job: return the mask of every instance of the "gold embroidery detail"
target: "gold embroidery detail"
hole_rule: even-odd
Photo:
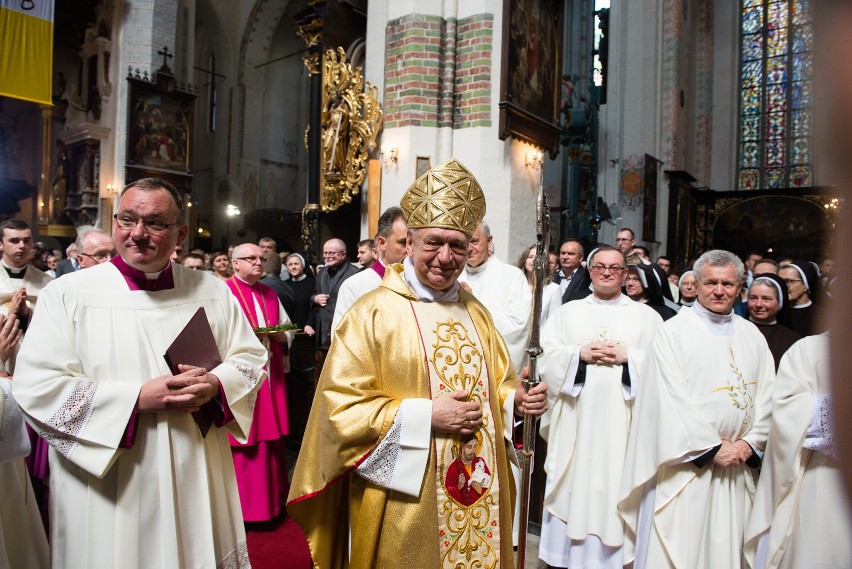
[[[731,360],[730,366],[735,380],[728,379],[725,385],[712,390],[713,393],[723,391],[727,392],[731,400],[733,406],[739,410],[744,411],[744,416],[742,424],[742,432],[746,432],[751,427],[753,418],[752,413],[754,399],[752,394],[749,389],[749,386],[757,385],[756,381],[747,382],[742,372],[737,366],[733,350],[730,350]]]
[[[468,330],[462,323],[450,318],[445,322],[438,322],[434,331],[435,339],[432,345],[433,351],[430,361],[436,374],[441,382],[441,393],[462,390],[468,391],[473,398],[474,392],[482,392],[481,377],[483,366],[483,355],[475,342],[470,337]]]
[[[501,433],[495,433],[494,419],[491,415],[488,379],[484,356],[476,331],[469,320],[444,316],[432,325],[427,357],[434,398],[453,391],[467,391],[469,401],[478,401],[483,411],[483,426],[476,434],[477,442],[475,456],[465,479],[470,488],[481,494],[474,497],[455,488],[448,490],[448,476],[462,476],[457,470],[448,471],[460,456],[463,444],[459,436],[439,436],[435,439],[438,471],[438,504],[440,521],[438,531],[442,569],[494,569],[500,566],[500,540],[501,528],[499,512],[500,492],[495,438]]]

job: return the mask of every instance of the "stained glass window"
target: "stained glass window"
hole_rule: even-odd
[[[810,0],[741,0],[741,75],[738,168],[737,188],[743,190],[812,186],[812,68],[813,28]]]

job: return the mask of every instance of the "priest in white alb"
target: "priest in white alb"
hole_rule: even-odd
[[[625,563],[635,559],[634,569],[741,569],[743,539],[753,500],[757,471],[768,437],[774,376],[774,361],[763,336],[752,323],[732,313],[743,280],[744,266],[738,257],[726,251],[714,250],[702,254],[693,267],[698,286],[698,299],[691,309],[684,309],[661,326],[644,365],[634,407],[619,510],[626,524]]]
[[[520,269],[504,262],[492,254],[493,238],[487,224],[483,221],[471,237],[466,267],[458,279],[461,285],[474,295],[490,311],[495,326],[505,342],[516,370],[520,370],[526,361],[526,347],[529,336],[532,296],[526,277]]]
[[[485,200],[477,180],[455,159],[427,171],[404,194],[401,205],[408,217],[408,255],[403,263],[389,266],[380,287],[360,298],[342,318],[325,362],[291,486],[288,510],[307,535],[315,567],[362,569],[402,567],[410,569],[514,568],[511,528],[514,483],[509,472],[511,421],[513,413],[541,415],[547,406],[544,383],[523,394],[504,343],[484,306],[456,282],[466,261],[469,239],[485,212]]]
[[[782,357],[777,374],[770,434],[745,543],[746,559],[752,569],[832,569],[852,567],[852,518],[840,467],[837,440],[843,428],[834,424],[829,353],[829,333],[799,339]]]
[[[0,486],[2,493],[0,500],[0,567],[5,568],[47,569],[51,566],[48,544],[38,506],[24,459],[31,451],[31,445],[23,418],[12,394],[12,383],[4,372],[0,372]],[[7,361],[20,336],[15,315],[0,316],[0,359]]]
[[[621,569],[624,531],[617,509],[633,404],[638,385],[644,380],[642,369],[644,360],[662,320],[654,310],[622,293],[622,283],[626,273],[624,256],[618,249],[604,246],[596,250],[588,260],[593,295],[561,305],[542,330],[541,341],[543,352],[538,361],[540,375],[549,386],[549,410],[543,417],[540,433],[548,443],[544,467],[547,473],[539,557],[550,566],[559,568],[592,567],[599,569]]]
[[[387,267],[392,264],[402,262],[406,254],[406,246],[408,230],[403,210],[397,206],[391,206],[379,218],[375,240],[374,240],[377,257],[371,265],[343,281],[338,291],[331,327],[332,335],[343,316],[357,299],[380,286]]]
[[[244,441],[250,430],[254,401],[264,376],[265,352],[223,281],[169,262],[170,255],[186,236],[181,193],[165,181],[150,178],[134,181],[122,191],[112,227],[119,255],[102,264],[52,282],[41,293],[38,306],[18,357],[13,392],[30,425],[50,444],[51,547],[53,568],[113,569],[119,567],[166,569],[229,567],[250,567],[227,432]],[[222,363],[208,370],[175,361],[179,374],[173,375],[163,355],[199,309],[203,307]]]

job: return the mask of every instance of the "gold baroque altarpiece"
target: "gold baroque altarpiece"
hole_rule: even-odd
[[[366,177],[369,154],[373,149],[382,123],[383,113],[379,102],[377,88],[365,80],[360,66],[353,68],[347,61],[344,50],[338,46],[337,50],[329,49],[324,53],[322,79],[322,150],[321,154],[322,184],[320,199],[321,210],[326,212],[335,210],[345,203],[351,202],[352,196],[358,193]]]

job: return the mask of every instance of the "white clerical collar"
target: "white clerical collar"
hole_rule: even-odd
[[[794,309],[801,309],[809,307],[812,305],[812,301],[810,299],[807,303],[794,305],[791,307]]]
[[[694,313],[714,335],[731,336],[734,334],[734,321],[733,323],[734,314],[733,309],[729,314],[723,315],[711,311],[696,301],[692,307]]]
[[[681,306],[688,307],[692,307],[695,305],[696,301],[694,300],[692,301],[682,301],[680,302]]]
[[[299,277],[295,279],[291,274],[290,279],[291,280],[295,282],[298,282],[305,279],[308,276],[304,273]]]
[[[156,280],[161,274],[165,269],[165,267],[163,270],[155,272],[150,272],[152,273],[146,272],[144,273],[147,280]]]
[[[254,283],[250,283],[244,279],[240,278],[238,275],[234,274],[234,278],[246,284],[247,286],[252,287]]]
[[[22,275],[30,265],[26,264],[22,267],[13,267],[9,265],[0,259],[0,263],[4,267],[10,271],[14,273],[18,273]]]
[[[468,275],[475,275],[480,273],[484,271],[487,267],[491,260],[491,256],[487,260],[478,266],[474,267],[468,264],[466,268]]]
[[[619,305],[622,299],[622,294],[620,294],[615,298],[610,300],[598,298],[596,295],[592,294],[591,297],[593,304],[604,305]]]
[[[403,261],[404,270],[403,275],[404,279],[409,287],[420,300],[424,302],[458,302],[458,291],[459,287],[458,282],[454,282],[453,285],[446,290],[442,291],[434,289],[422,283],[417,276],[416,272],[410,259],[407,256]]]

